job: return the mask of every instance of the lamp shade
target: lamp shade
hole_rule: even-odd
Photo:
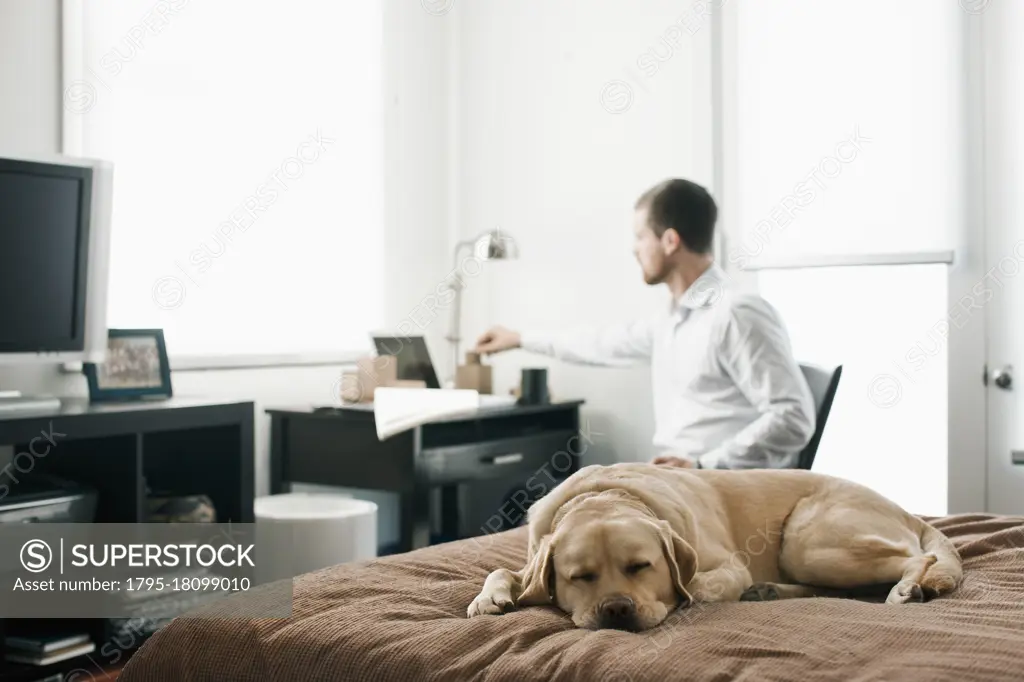
[[[512,238],[498,230],[484,233],[476,239],[474,246],[474,252],[479,259],[486,260],[510,260],[519,258],[518,246]]]

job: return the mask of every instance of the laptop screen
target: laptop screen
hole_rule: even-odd
[[[441,388],[426,346],[424,337],[380,336],[375,335],[373,339],[378,355],[388,355],[395,356],[397,360],[397,380],[421,380],[425,382],[427,388]]]

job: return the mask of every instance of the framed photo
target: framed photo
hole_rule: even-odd
[[[85,363],[83,369],[88,381],[90,401],[95,402],[161,398],[170,398],[172,394],[169,363],[162,329],[109,329],[106,359],[103,364]]]

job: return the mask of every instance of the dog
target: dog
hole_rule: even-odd
[[[569,615],[578,628],[641,631],[658,626],[674,609],[698,602],[763,601],[792,598],[853,595],[857,589],[884,587],[889,605],[924,601],[955,590],[962,578],[961,558],[951,541],[933,527],[867,487],[835,477],[802,470],[691,470],[643,462],[581,468],[533,505],[528,512],[529,543],[526,566],[517,572],[502,568],[489,574],[481,592],[468,607],[467,616],[498,615],[517,607],[554,604]]]

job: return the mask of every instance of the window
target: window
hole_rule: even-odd
[[[383,127],[382,2],[338,3],[309,0],[286,2],[151,0],[68,0],[65,15],[65,106],[68,153],[113,160],[115,176],[109,317],[110,327],[163,327],[171,355],[210,356],[258,353],[296,353],[345,350],[365,346],[367,332],[383,322]]]
[[[754,270],[760,293],[781,311],[799,360],[844,366],[844,374],[813,468],[866,484],[916,513],[944,514],[947,504],[949,370],[947,340],[957,322],[949,317],[950,259],[964,235],[966,208],[964,23],[968,17],[958,3],[832,1],[774,0],[726,4],[722,43],[728,127],[724,129],[735,163],[727,173],[729,204],[723,214],[730,232],[723,258],[732,269]]]
[[[963,25],[965,14],[958,4],[915,0],[900,2],[774,0],[725,5],[736,14],[735,79],[737,204],[733,207],[742,238],[729,251],[734,264],[829,254],[889,254],[949,250],[964,216]]]
[[[947,492],[948,337],[952,330],[967,323],[971,310],[948,309],[946,264],[875,266],[766,271],[760,274],[760,293],[778,309],[789,330],[795,356],[801,361],[829,367],[843,364],[843,372],[813,469],[867,485],[915,513],[939,515],[946,514]]]

